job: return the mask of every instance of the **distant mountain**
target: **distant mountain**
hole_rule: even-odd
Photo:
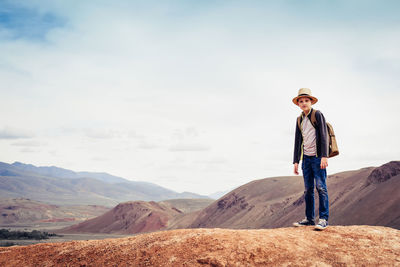
[[[49,177],[66,178],[70,179],[87,178],[93,178],[104,182],[111,183],[119,183],[128,182],[130,181],[121,177],[114,176],[107,173],[93,172],[75,172],[70,170],[57,167],[53,166],[48,167],[46,166],[37,167],[31,164],[26,164],[19,162],[15,162],[11,165],[20,171],[34,173]]]
[[[37,167],[33,165],[16,162],[12,164],[9,164],[0,162],[0,198],[16,198],[23,197],[58,205],[95,205],[114,206],[121,202],[136,200],[151,201],[159,201],[168,199],[187,198],[207,198],[207,197],[188,192],[182,193],[175,192],[152,183],[144,182],[131,181],[104,173],[76,172],[56,167]]]
[[[78,177],[77,177],[76,173],[70,170],[59,168],[54,166],[48,167],[37,167],[33,165],[29,164],[25,164],[20,162],[14,162],[14,163],[10,165],[15,169],[21,171],[25,173],[34,173],[40,175],[51,177],[64,178],[80,178]]]

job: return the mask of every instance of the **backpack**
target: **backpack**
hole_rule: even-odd
[[[330,123],[326,122],[327,126],[329,143],[329,148],[328,157],[330,158],[338,155],[339,153],[337,143],[332,125]],[[317,122],[315,115],[316,111],[317,110],[313,109],[311,115],[311,124],[312,124],[314,128],[316,128]],[[297,119],[297,123],[300,130],[301,130],[301,114]]]

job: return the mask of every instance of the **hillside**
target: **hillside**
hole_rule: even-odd
[[[178,209],[184,213],[190,213],[196,211],[201,210],[209,205],[215,201],[211,199],[169,199],[171,200],[167,200],[159,202],[159,203],[163,203],[168,204]]]
[[[68,222],[75,223],[95,217],[105,213],[110,209],[103,206],[92,205],[84,206],[58,206],[22,198],[18,198],[16,199],[0,199],[0,226],[13,226],[38,224]]]
[[[314,231],[312,227],[250,230],[208,229],[191,229],[164,231],[134,236],[125,238],[40,244],[35,245],[0,248],[0,266],[290,266],[396,266],[400,264],[400,231],[391,228],[371,226],[333,226],[323,231]]]
[[[139,201],[132,201],[119,204],[111,210],[97,217],[69,227],[60,230],[57,232],[66,233],[102,233],[125,234],[130,234],[154,231],[165,229],[168,225],[169,220],[183,212],[166,203],[162,203]]]
[[[155,201],[159,201],[168,199],[189,198],[207,198],[207,197],[188,192],[178,193],[173,191],[151,183],[136,181],[129,181],[120,177],[116,177],[105,173],[76,172],[56,167],[38,167],[17,162],[10,164],[0,162],[0,194],[1,198],[20,198],[22,197],[57,205],[62,205],[66,203],[73,205],[102,205],[110,207],[114,206],[121,202],[134,200]]]
[[[157,202],[133,201],[121,203],[109,211],[96,217],[80,223],[71,226],[56,230],[56,232],[63,233],[97,233],[130,234],[170,229],[184,228],[192,222],[195,214],[197,214],[211,203],[214,202],[210,199],[174,199]]]
[[[186,218],[189,225],[182,225],[178,227],[187,228],[219,227],[230,228],[269,228],[290,226],[294,221],[304,218],[304,213],[303,180],[302,176],[293,176],[291,177],[279,177],[256,180],[237,188],[196,214],[191,215],[195,218]],[[400,229],[400,178],[400,161],[393,161],[378,167],[363,168],[355,171],[350,171],[329,175],[327,181],[330,200],[330,225],[350,225],[359,224],[388,226]],[[318,211],[318,195],[315,191],[316,201],[316,211]]]
[[[218,200],[214,201],[200,199],[196,200],[169,200],[156,203],[139,201],[122,203],[106,214],[60,231],[70,233],[90,232],[95,233],[136,233],[151,231],[190,228],[212,228],[251,229],[274,228],[291,226],[294,221],[304,218],[303,180],[301,176],[294,177],[279,177],[256,180],[237,188]],[[374,225],[389,226],[400,230],[400,195],[396,192],[400,192],[400,162],[393,161],[376,168],[373,167],[333,174],[328,177],[328,188],[330,199],[330,209],[331,217],[329,221],[331,225]],[[316,194],[316,204],[318,199]]]

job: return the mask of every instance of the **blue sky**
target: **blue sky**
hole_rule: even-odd
[[[1,1],[0,14],[0,25],[10,34],[6,37],[12,40],[19,39],[28,39],[34,41],[42,42],[45,41],[46,34],[51,30],[57,27],[64,27],[64,22],[62,18],[53,14],[50,12],[41,12],[35,8],[24,7],[14,2]]]
[[[400,95],[398,74],[400,70],[399,3],[394,1],[115,1],[0,1],[0,89],[2,98],[0,132],[0,161],[11,163],[17,161],[43,166],[54,165],[78,171],[103,171],[130,179],[153,182],[177,191],[189,191],[206,194],[229,189],[259,178],[291,175],[295,120],[300,110],[290,102],[300,87],[309,87],[320,100],[316,105],[335,129],[342,155],[329,161],[329,173],[383,164],[400,158],[398,133],[400,129],[398,103]]]

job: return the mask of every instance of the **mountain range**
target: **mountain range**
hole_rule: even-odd
[[[1,198],[20,198],[22,197],[57,205],[100,205],[112,207],[121,202],[137,200],[148,201],[159,201],[168,199],[201,198],[207,198],[209,197],[188,192],[178,193],[152,183],[137,181],[132,181],[105,173],[89,172],[77,172],[53,166],[49,167],[37,167],[33,165],[16,162],[9,164],[0,162],[0,194]]]
[[[124,233],[124,234],[184,228],[220,228],[243,229],[277,228],[291,226],[293,222],[304,218],[304,187],[302,177],[296,176],[277,177],[255,180],[239,187],[201,209],[184,212],[174,207],[172,202],[167,205],[159,203],[149,203],[140,201],[121,203],[115,208],[100,216],[61,230],[70,233]],[[393,161],[378,167],[371,167],[329,175],[327,181],[330,200],[330,211],[331,217],[328,222],[332,225],[372,225],[387,226],[400,229],[400,175],[400,161]],[[111,223],[121,226],[110,228]],[[318,200],[316,200],[316,211],[318,211]]]
[[[219,199],[214,201],[210,199],[174,199],[159,201],[130,199],[126,201],[120,201],[116,196],[113,201],[119,201],[113,208],[98,215],[91,213],[91,218],[85,221],[60,230],[70,233],[108,233],[129,234],[162,230],[186,228],[216,228],[249,229],[272,228],[291,226],[293,222],[304,218],[304,188],[302,176],[289,176],[266,178],[252,181],[229,192]],[[368,167],[329,175],[327,179],[328,190],[330,199],[330,225],[372,225],[387,226],[400,229],[400,171],[400,161],[392,161],[378,167]],[[101,197],[91,199],[95,201],[116,193],[114,186],[123,184],[127,188],[127,184],[118,182],[114,184],[108,183],[109,187],[104,187],[105,182],[91,178],[51,178],[34,173],[30,170],[22,176],[21,170],[3,167],[0,171],[0,182],[1,197],[10,192],[6,188],[12,188],[12,193],[19,192],[33,192],[24,188],[42,190],[36,195],[45,198],[42,194],[48,194],[48,198],[54,197],[54,187],[62,180],[64,184],[73,185],[69,187],[66,195],[62,195],[64,188],[59,189],[57,199],[59,201],[66,197],[78,196],[77,201],[86,200],[81,196],[90,194]],[[318,216],[318,195],[316,191],[316,213]],[[2,213],[14,216],[8,210]],[[135,187],[131,184],[133,192]],[[92,185],[102,185],[96,187]],[[121,188],[119,192],[124,192]]]

